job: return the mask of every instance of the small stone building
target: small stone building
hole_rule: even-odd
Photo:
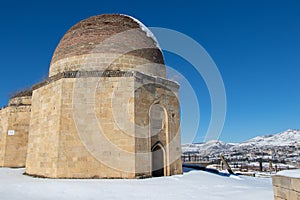
[[[0,167],[24,167],[26,162],[27,146],[28,142],[29,124],[30,120],[31,102],[31,97],[29,93],[24,95],[14,97],[9,101],[9,105],[7,107],[0,109]]]
[[[179,84],[166,79],[166,70],[162,53],[154,36],[146,27],[137,20],[128,16],[114,14],[91,17],[80,22],[72,27],[64,36],[56,48],[50,65],[49,78],[33,87],[31,114],[29,121],[29,131],[26,167],[26,173],[30,175],[53,178],[139,178],[157,176],[168,176],[182,173],[180,131],[180,111],[178,93]]]

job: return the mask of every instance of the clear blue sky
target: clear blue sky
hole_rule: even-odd
[[[0,38],[1,75],[0,82],[0,106],[7,104],[9,94],[17,90],[38,82],[47,76],[50,61],[56,46],[63,35],[70,27],[79,21],[90,16],[106,13],[122,13],[134,16],[148,26],[169,28],[182,32],[193,38],[203,46],[216,63],[223,78],[226,89],[227,99],[227,117],[220,140],[235,142],[245,140],[258,135],[274,133],[290,128],[300,129],[300,1],[255,0],[251,1],[214,0],[200,1],[154,0],[150,1],[124,0],[48,1],[29,1],[7,1],[1,2],[0,11],[0,21],[1,25]],[[166,63],[182,73],[195,88],[200,104],[201,116],[200,127],[195,141],[201,141],[204,137],[210,117],[210,101],[208,92],[203,80],[192,71],[189,63],[175,55],[165,52]],[[190,96],[181,90],[181,98],[186,110],[183,114],[182,133],[182,142],[190,142],[190,135],[194,135],[194,128],[197,121],[194,116],[195,109],[193,104],[189,104]]]

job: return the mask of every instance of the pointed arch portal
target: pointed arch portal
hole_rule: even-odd
[[[152,159],[152,176],[155,177],[165,176],[165,152],[162,145],[159,143],[155,145],[154,145],[151,151]]]

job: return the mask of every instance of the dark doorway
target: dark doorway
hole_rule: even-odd
[[[152,153],[152,175],[153,177],[157,177],[164,176],[164,152],[161,146],[159,145],[157,145],[153,148]]]

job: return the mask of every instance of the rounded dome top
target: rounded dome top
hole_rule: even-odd
[[[109,64],[112,70],[126,70],[131,69],[143,72],[152,75],[165,76],[165,69],[162,69],[162,65],[164,65],[164,61],[162,53],[158,46],[157,42],[150,31],[137,20],[128,16],[117,14],[103,14],[105,15],[94,16],[81,21],[68,30],[61,40],[56,49],[52,58],[49,76],[52,76],[58,73],[66,71],[82,70],[91,70],[82,66],[82,59],[88,55],[94,54],[98,54],[97,61],[100,62],[95,64],[94,70],[103,70],[106,58],[114,58],[113,65]],[[143,67],[135,69],[136,65],[148,65]],[[148,69],[152,67],[150,62],[157,66],[152,69]],[[133,56],[138,62],[134,62]],[[156,67],[161,68],[157,71]],[[119,69],[115,67],[119,65]]]

